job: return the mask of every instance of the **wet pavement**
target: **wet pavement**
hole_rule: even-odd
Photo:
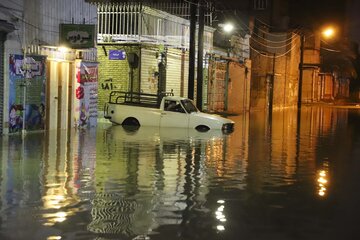
[[[211,239],[357,239],[360,195],[360,110],[356,108],[336,108],[319,106],[302,108],[300,125],[296,109],[274,111],[271,118],[261,112],[228,117],[236,121],[235,132],[225,135],[218,131],[204,133],[181,129],[163,129],[140,127],[137,131],[102,123],[96,129],[29,133],[24,137],[16,135],[3,136],[1,140],[0,181],[0,239]]]

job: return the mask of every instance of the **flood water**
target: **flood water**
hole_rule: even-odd
[[[234,132],[225,136],[219,131],[204,133],[181,129],[161,129],[141,127],[136,131],[108,124],[99,124],[98,129],[27,134],[24,138],[15,135],[2,137],[0,157],[0,239],[167,239],[205,239],[358,239],[360,207],[360,109],[347,109],[322,107],[302,107],[300,124],[297,124],[297,110],[274,111],[271,119],[261,112],[229,117],[236,122]]]

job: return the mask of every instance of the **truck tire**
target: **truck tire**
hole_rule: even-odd
[[[123,121],[122,125],[133,126],[140,126],[140,123],[139,122],[136,118],[130,117],[128,118],[127,118]]]

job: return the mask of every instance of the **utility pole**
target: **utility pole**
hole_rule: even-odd
[[[197,88],[196,103],[197,107],[201,112],[202,110],[202,105],[203,82],[203,50],[204,46],[203,42],[204,36],[204,2],[205,1],[201,0],[199,2],[199,18],[198,23],[199,21],[198,36],[198,57],[197,62],[198,60],[197,69]]]
[[[189,67],[188,86],[188,98],[193,100],[194,98],[194,89],[195,69],[195,44],[196,24],[196,23],[196,22],[197,0],[195,4],[195,2],[191,2],[190,5],[190,29],[189,58]]]
[[[301,128],[301,107],[302,93],[302,89],[303,71],[303,67],[304,49],[304,44],[305,38],[304,33],[301,33],[301,37],[300,39],[301,43],[300,48],[300,55],[299,72],[300,70],[299,77],[298,96],[298,101],[297,120],[297,134],[299,140],[299,136]],[[297,150],[299,147],[297,143],[297,145]],[[297,151],[298,153],[298,150]]]
[[[297,106],[299,111],[301,107],[302,97],[302,88],[303,74],[303,70],[304,52],[304,46],[305,38],[304,33],[300,33],[300,57],[299,70],[299,74],[298,91],[298,101]]]

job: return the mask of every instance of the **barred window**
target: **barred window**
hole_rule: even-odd
[[[254,0],[254,10],[263,10],[267,8],[267,0]]]

